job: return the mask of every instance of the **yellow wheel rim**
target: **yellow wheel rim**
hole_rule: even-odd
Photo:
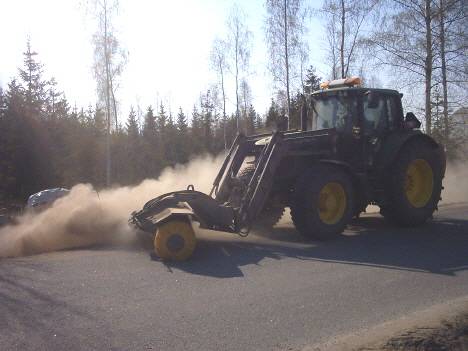
[[[184,221],[171,221],[161,225],[157,230],[154,241],[154,246],[156,254],[163,259],[181,261],[188,259],[192,254],[196,246],[196,238],[192,226],[188,223]]]
[[[416,159],[411,162],[407,168],[404,189],[408,200],[411,205],[417,208],[424,207],[428,203],[432,196],[433,190],[433,172],[431,167],[427,161],[423,159]]]
[[[329,224],[335,224],[339,222],[342,218],[344,214],[346,207],[347,202],[346,195],[345,191],[342,185],[336,182],[330,182],[325,185],[321,190],[319,194],[319,216],[322,222]]]

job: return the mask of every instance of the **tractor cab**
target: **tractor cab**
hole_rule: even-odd
[[[401,95],[396,90],[382,89],[372,89],[360,87],[361,81],[359,77],[351,77],[351,78],[335,80],[320,84],[321,90],[311,93],[310,102],[311,113],[307,117],[307,130],[317,130],[335,128],[339,133],[350,134],[357,138],[366,137],[376,137],[393,130],[401,128],[403,124],[403,114],[401,102]]]
[[[363,169],[372,167],[375,159],[381,148],[382,144],[386,138],[405,128],[401,99],[401,95],[397,90],[366,88],[361,87],[361,80],[357,77],[350,78],[330,81],[320,84],[321,90],[312,93],[310,97],[309,113],[307,113],[306,124],[303,120],[303,130],[310,130],[317,131],[332,128],[336,131],[338,136],[337,145],[337,157],[353,164],[358,168]],[[414,127],[419,126],[413,122]]]

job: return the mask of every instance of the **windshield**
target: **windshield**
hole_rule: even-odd
[[[357,100],[345,93],[338,93],[333,95],[325,95],[313,97],[312,104],[312,114],[308,129],[317,130],[331,128],[335,128],[340,131],[343,131],[352,125],[352,116],[355,115],[357,107]]]

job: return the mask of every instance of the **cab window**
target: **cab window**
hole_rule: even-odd
[[[383,131],[387,128],[388,124],[388,116],[387,101],[386,97],[382,96],[377,97],[377,102],[370,108],[368,100],[369,100],[366,94],[363,101],[364,127],[365,133],[369,135],[370,134],[375,134],[379,133]]]
[[[399,122],[400,122],[398,117],[400,113],[399,98],[400,97],[390,96],[387,99],[388,122],[389,129],[394,129],[398,127]]]
[[[346,94],[339,93],[327,96],[323,96],[314,100],[312,108],[312,117],[309,121],[308,129],[317,130],[331,128],[335,128],[340,131],[346,131],[352,124],[353,117],[357,110],[357,100]]]

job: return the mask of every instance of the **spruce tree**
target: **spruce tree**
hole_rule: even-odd
[[[126,129],[129,140],[135,141],[138,139],[139,135],[138,122],[137,124],[136,114],[133,108],[133,106],[131,106],[128,118],[126,124]]]
[[[180,107],[177,117],[176,126],[177,130],[176,141],[176,151],[177,159],[178,163],[187,163],[190,151],[191,139],[188,133],[188,129],[187,118]]]
[[[194,154],[198,154],[204,151],[203,148],[203,124],[202,117],[199,112],[196,106],[194,106],[192,112],[191,126],[190,130],[190,134],[192,145],[191,149]]]
[[[157,133],[156,122],[153,110],[151,106],[149,106],[146,113],[144,118],[144,122],[142,130],[143,138],[150,140],[153,136],[155,137]]]
[[[43,79],[43,65],[36,60],[37,53],[32,50],[28,39],[26,51],[23,53],[24,57],[23,67],[19,69],[19,81],[14,80],[10,83],[6,99],[6,112],[10,117],[10,127],[13,134],[15,151],[14,163],[12,172],[15,176],[17,186],[14,192],[16,197],[25,198],[32,193],[48,187],[60,185],[56,164],[57,157],[53,146],[60,141],[56,139],[56,125],[49,123],[47,113],[50,109],[47,96],[50,83]]]
[[[132,184],[140,180],[139,174],[141,165],[140,158],[141,155],[140,150],[141,149],[140,142],[140,137],[137,119],[136,114],[132,105],[126,122],[125,159],[119,173],[124,173],[123,182]],[[116,173],[118,177],[119,172]]]
[[[253,106],[254,105],[250,105],[247,116],[246,125],[246,131],[247,135],[251,135],[255,134],[256,125],[257,119],[257,114]]]
[[[0,86],[0,169],[2,170],[0,173],[0,201],[5,200],[10,196],[12,187],[14,184],[14,162],[13,155],[11,153],[14,146],[11,139],[12,135],[10,130],[11,124],[10,117],[7,113],[7,98],[2,88]]]
[[[156,178],[161,170],[164,166],[163,161],[163,153],[161,149],[161,144],[160,135],[158,132],[156,120],[152,107],[150,106],[147,110],[144,121],[142,132],[142,163],[141,170],[144,177],[151,178]]]
[[[176,147],[177,140],[177,136],[178,132],[175,124],[172,117],[171,113],[167,118],[167,122],[165,130],[165,142],[164,144],[166,160],[168,165],[173,166],[178,163],[177,150],[177,145]]]
[[[213,152],[212,146],[213,142],[213,111],[214,107],[212,101],[210,101],[211,97],[210,89],[205,94],[201,96],[200,101],[200,106],[202,115],[201,120],[202,127],[202,131],[203,149],[208,152]]]
[[[271,102],[266,118],[266,127],[272,129],[276,129],[277,126],[281,119],[281,115],[280,113],[278,104],[272,99],[271,98]]]
[[[166,128],[168,123],[168,119],[164,105],[161,102],[159,109],[157,120],[157,129],[160,135],[162,140],[164,140],[166,135]]]
[[[187,119],[184,113],[183,112],[181,107],[179,107],[179,111],[177,116],[177,120],[176,124],[179,135],[184,136],[186,137],[187,135],[188,128]]]
[[[317,75],[315,67],[311,65],[307,70],[306,75],[304,82],[304,92],[305,94],[309,94],[320,89],[320,84],[322,80],[322,78]]]
[[[48,82],[43,79],[43,65],[36,60],[37,52],[32,51],[30,41],[28,38],[26,51],[23,53],[24,59],[23,61],[24,67],[19,69],[19,75],[22,85],[22,89],[25,99],[26,113],[28,113],[35,117],[39,117],[42,113],[45,107],[45,103],[47,100],[47,88]]]

